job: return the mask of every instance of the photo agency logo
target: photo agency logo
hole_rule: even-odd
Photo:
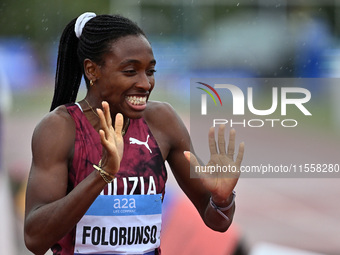
[[[288,107],[292,116],[296,116],[300,115],[307,116],[312,116],[306,105],[311,99],[311,92],[306,88],[295,86],[269,86],[266,84],[262,84],[267,86],[262,86],[262,90],[266,90],[267,99],[258,97],[259,95],[254,93],[253,87],[249,86],[242,86],[243,90],[235,84],[225,84],[219,83],[211,84],[200,82],[196,82],[196,88],[202,91],[200,99],[200,116],[206,116],[214,114],[213,123],[214,127],[221,124],[226,124],[232,127],[244,127],[257,128],[267,126],[273,127],[280,126],[287,128],[298,126],[299,121],[295,118],[288,117]],[[255,104],[262,100],[272,102],[264,109],[257,109],[260,107],[255,107]],[[216,113],[224,114],[232,107],[232,118],[224,118],[216,117]],[[228,94],[232,96],[232,106],[226,102],[223,101],[223,96]],[[209,100],[214,101],[214,106],[209,105]],[[257,89],[261,88],[262,85],[257,83]],[[281,80],[278,84],[282,84]],[[231,101],[227,99],[225,101]]]

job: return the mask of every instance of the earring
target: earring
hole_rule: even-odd
[[[94,85],[92,80],[90,80],[90,86],[92,87]]]

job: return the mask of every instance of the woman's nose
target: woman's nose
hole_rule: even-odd
[[[152,86],[151,83],[149,76],[145,75],[147,74],[142,74],[136,86],[139,88],[140,88],[146,91],[150,90],[151,86]]]

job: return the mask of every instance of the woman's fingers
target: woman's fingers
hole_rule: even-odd
[[[213,156],[213,155],[218,153],[216,145],[215,136],[215,131],[214,127],[212,127],[209,129],[208,136],[209,144],[209,148],[211,156]]]
[[[200,165],[197,159],[194,154],[193,154],[189,151],[184,151],[184,155],[185,157],[188,161],[193,167],[197,166],[201,166]]]
[[[233,160],[234,159],[235,147],[235,139],[236,133],[235,129],[231,129],[229,133],[229,139],[227,151],[227,156],[231,159]]]
[[[102,104],[103,110],[102,110],[98,108],[97,111],[100,121],[101,128],[104,132],[105,136],[106,139],[110,139],[108,138],[113,134],[111,134],[113,129],[116,135],[122,135],[122,131],[124,123],[124,119],[122,114],[118,113],[115,117],[115,127],[113,128],[111,115],[109,105],[106,101],[103,101]]]
[[[220,154],[221,154],[225,155],[226,153],[225,140],[225,125],[220,125],[218,131],[218,146]]]
[[[105,101],[104,102],[103,100],[102,105],[104,112],[105,119],[108,127],[112,126],[112,119],[111,117],[109,104]]]
[[[108,149],[110,147],[110,143],[108,141],[106,137],[105,131],[101,129],[100,131],[99,129],[100,140],[101,138],[101,144],[106,148],[104,149]]]
[[[230,159],[234,160],[235,148],[235,139],[236,133],[235,129],[231,129],[229,133],[229,138],[227,150],[226,152],[225,133],[225,125],[220,125],[218,132],[217,145],[218,143],[218,152],[217,149],[215,138],[215,131],[213,127],[212,126],[209,130],[209,147],[211,155],[218,154],[227,155]]]
[[[116,135],[120,135],[120,136],[122,135],[122,131],[124,123],[124,119],[122,114],[120,113],[118,113],[115,118],[115,126],[114,128]]]
[[[201,172],[196,170],[198,169],[196,168],[200,168],[201,166],[198,160],[194,154],[189,151],[184,151],[184,155],[188,162],[190,163],[191,169],[194,169],[194,171],[190,173],[190,176],[195,175],[196,175],[201,178],[202,176]]]
[[[108,139],[110,134],[109,127],[106,120],[104,112],[101,109],[97,108],[97,113],[99,117],[100,121],[100,126],[102,131],[103,129],[105,137],[107,139]]]
[[[243,160],[244,153],[244,149],[245,145],[243,141],[241,144],[240,142],[238,154],[235,162],[236,166],[240,167],[241,165],[242,160]]]

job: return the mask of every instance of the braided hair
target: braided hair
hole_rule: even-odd
[[[73,19],[65,28],[61,37],[59,46],[55,82],[55,89],[50,111],[61,105],[75,102],[84,70],[83,63],[86,58],[90,59],[97,64],[101,64],[103,55],[110,50],[111,43],[125,36],[132,35],[141,35],[145,36],[144,32],[132,21],[119,15],[98,15],[87,22],[84,27],[81,35],[78,39],[74,31],[76,19]],[[87,86],[89,82],[85,75],[84,76]]]

